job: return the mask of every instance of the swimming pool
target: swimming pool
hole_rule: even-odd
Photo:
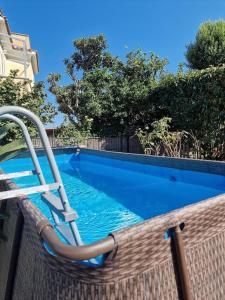
[[[79,217],[76,221],[82,238],[85,243],[90,243],[105,237],[110,233],[120,229],[125,228],[179,208],[225,193],[225,177],[221,175],[204,172],[152,165],[147,163],[136,162],[108,156],[101,156],[94,152],[93,153],[82,151],[78,153],[62,153],[55,156],[65,187],[71,205],[77,212]],[[6,172],[20,171],[32,169],[32,162],[30,158],[25,157],[11,160],[3,163],[0,166]],[[30,198],[33,202],[42,212],[52,222],[52,217],[48,207],[42,201],[40,195],[30,196]],[[45,177],[50,184],[53,181],[47,160],[44,156],[40,156],[39,158]],[[26,187],[38,184],[37,177],[33,176],[14,180],[21,187]]]
[[[108,300],[115,299],[159,299],[176,300],[185,298],[188,292],[195,299],[223,299],[225,292],[224,282],[225,278],[224,264],[225,242],[225,198],[224,189],[225,163],[201,160],[180,159],[80,149],[62,149],[55,152],[57,161],[72,205],[77,211],[79,216],[77,223],[85,244],[106,236],[110,232],[110,236],[93,244],[78,247],[66,245],[59,240],[54,230],[42,213],[51,219],[49,212],[41,200],[40,196],[32,197],[33,204],[27,197],[6,200],[0,208],[7,217],[1,224],[1,236],[7,236],[6,240],[0,243],[0,291],[4,290],[7,266],[10,266],[13,282],[13,299],[41,299],[45,300],[84,299]],[[0,165],[8,172],[27,169],[31,163],[25,156]],[[104,254],[102,264],[92,266],[79,260],[92,258],[100,254]],[[47,178],[51,183],[51,176],[44,157],[40,154],[39,158]],[[33,185],[36,178],[27,177],[16,181],[21,186]],[[0,181],[0,190],[16,188],[10,181]],[[45,242],[52,251],[46,251]],[[89,254],[84,257],[84,252]],[[11,268],[12,262],[15,268]],[[36,205],[42,210],[37,209]]]

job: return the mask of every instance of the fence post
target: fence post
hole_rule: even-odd
[[[126,152],[129,153],[130,149],[130,137],[128,136],[126,136],[126,149],[127,147]]]
[[[123,152],[123,136],[121,133],[120,138],[120,152]]]

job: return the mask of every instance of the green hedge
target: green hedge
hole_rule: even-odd
[[[225,114],[225,65],[218,67],[211,67],[203,70],[193,71],[188,71],[186,74],[181,71],[174,75],[170,74],[163,76],[158,87],[153,90],[149,96],[149,100],[151,103],[154,99],[158,104],[159,109],[164,111],[164,114],[172,118],[174,129],[181,131],[182,130],[192,132],[201,143],[205,157],[210,157],[223,158],[222,150],[223,153]]]

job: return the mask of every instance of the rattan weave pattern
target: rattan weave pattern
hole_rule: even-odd
[[[23,213],[25,217],[25,223],[22,242],[13,300],[32,299],[117,299],[178,299],[176,283],[171,255],[157,261],[151,266],[143,260],[144,267],[136,262],[132,268],[133,271],[128,274],[127,270],[130,270],[129,255],[126,261],[121,263],[119,271],[116,258],[112,261],[106,261],[104,266],[95,268],[69,262],[62,259],[51,256],[43,247],[40,241],[40,238],[34,225],[39,215],[38,211],[28,200],[23,200],[22,205]],[[165,243],[168,249],[168,255],[170,247],[168,240]],[[144,251],[142,256],[146,256],[148,251]],[[149,245],[144,243],[141,249]],[[125,252],[128,253],[129,244]],[[155,260],[155,255],[151,261]],[[142,237],[147,238],[146,234]],[[132,255],[135,254],[132,250]]]
[[[211,238],[207,239],[203,242],[202,242],[187,250],[187,260],[188,270],[190,275],[192,291],[193,299],[197,299],[201,300],[206,299],[212,300],[221,299],[225,299],[225,284],[224,286],[225,278],[225,232],[220,232],[220,233]]]
[[[20,202],[25,219],[22,247],[23,258],[19,259],[18,273],[20,275],[16,283],[14,299],[23,299],[23,295],[19,298],[20,291],[25,291],[29,286],[30,299],[136,299],[178,299],[177,283],[175,273],[171,251],[170,240],[164,240],[164,232],[171,227],[184,222],[185,226],[183,233],[186,251],[186,255],[193,297],[195,299],[222,299],[225,293],[223,284],[225,275],[225,227],[224,223],[225,215],[225,200],[223,195],[170,213],[114,233],[113,234],[118,246],[117,254],[113,260],[106,261],[104,267],[92,268],[79,264],[72,263],[50,255],[43,247],[34,224],[44,217],[27,199]],[[26,271],[31,265],[33,269],[32,274]]]

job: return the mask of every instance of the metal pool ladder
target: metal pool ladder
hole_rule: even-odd
[[[7,199],[38,193],[42,193],[42,200],[48,205],[54,220],[56,228],[69,244],[78,246],[83,245],[75,220],[77,216],[76,212],[71,207],[56,163],[55,158],[44,127],[41,121],[35,114],[28,110],[17,106],[6,106],[0,108],[0,120],[8,120],[13,121],[19,125],[22,130],[27,147],[30,152],[34,167],[34,170],[31,170],[0,175],[0,180],[14,179],[19,177],[37,175],[40,185],[36,186],[0,192],[0,201]],[[50,168],[54,179],[54,183],[48,184],[46,182],[36,153],[30,136],[26,126],[21,119],[16,116],[26,117],[37,127]],[[58,197],[51,192],[53,190],[58,191]]]

